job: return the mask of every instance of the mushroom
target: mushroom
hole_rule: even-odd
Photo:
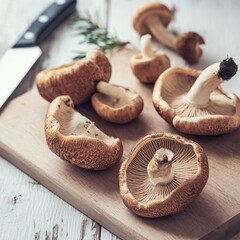
[[[69,95],[72,99],[75,105],[83,103],[90,99],[91,95],[95,92],[95,86],[97,81],[104,81],[108,82],[110,78],[111,74],[111,65],[105,55],[101,51],[97,50],[93,50],[87,53],[86,58],[57,67],[44,70],[38,73],[36,77],[36,84],[40,94],[45,100],[51,101],[58,96],[65,95]]]
[[[45,134],[47,143],[52,152],[53,152],[62,159],[67,161],[82,168],[93,170],[102,170],[110,167],[120,160],[123,152],[123,148],[120,139],[108,136],[96,127],[94,123],[73,109],[73,102],[70,96],[59,96],[50,103],[45,120]]]
[[[157,2],[152,3],[147,3],[139,7],[133,16],[133,26],[136,31],[141,35],[148,33],[150,33],[161,43],[167,47],[175,51],[180,55],[188,62],[191,64],[197,63],[202,54],[202,51],[199,44],[204,44],[204,40],[201,36],[194,32],[188,32],[178,36],[174,35],[166,29],[172,18],[172,13],[166,6],[162,4]]]
[[[142,82],[145,83],[154,83],[160,75],[163,72],[168,68],[170,67],[170,61],[167,55],[161,52],[153,52],[151,46],[151,35],[147,34],[141,37],[141,53],[136,54],[132,56],[130,63],[133,74]]]
[[[164,119],[178,130],[184,133],[199,135],[217,135],[231,132],[239,128],[240,124],[240,102],[238,97],[234,94],[228,93],[218,86],[224,81],[229,79],[237,73],[237,66],[232,58],[228,58],[219,63],[213,64],[201,72],[193,69],[176,67],[170,68],[163,73],[156,82],[153,91],[153,103],[156,110]]]
[[[138,115],[142,112],[144,103],[142,98],[133,90],[117,85],[111,84],[101,81],[96,85],[97,93],[93,94],[91,99],[92,105],[95,110],[99,116],[106,120],[110,122],[117,123],[126,123],[131,121],[138,117]]]
[[[202,148],[196,143],[183,137],[174,134],[166,133],[159,133],[157,134],[148,135],[140,140],[132,149],[127,159],[122,164],[119,174],[120,194],[124,203],[127,207],[138,215],[145,217],[153,218],[160,217],[176,213],[182,210],[190,204],[200,193],[204,187],[208,179],[209,171],[207,158]]]
[[[89,51],[88,51],[86,55],[86,58],[91,60],[93,62],[98,66],[99,66],[103,74],[102,79],[98,79],[107,82],[109,82],[111,76],[112,70],[111,64],[110,63],[108,59],[103,52],[97,49],[93,49]]]

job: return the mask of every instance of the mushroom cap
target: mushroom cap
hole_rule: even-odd
[[[72,99],[75,105],[83,103],[89,100],[91,96],[95,91],[95,84],[98,80],[103,78],[102,72],[98,66],[93,62],[86,58],[78,61],[63,65],[57,67],[44,70],[38,73],[36,77],[36,84],[39,92],[42,97],[48,101],[51,101],[57,97],[63,95],[69,95]]]
[[[50,103],[45,120],[45,135],[47,143],[52,152],[53,152],[62,159],[67,161],[82,168],[93,170],[102,170],[110,167],[120,160],[123,152],[123,148],[120,139],[108,136],[96,127],[91,121],[74,110],[72,99],[68,96],[59,96]]]
[[[155,84],[153,91],[153,103],[155,108],[162,118],[166,120],[170,124],[175,127],[178,131],[190,134],[201,135],[217,135],[231,132],[240,127],[240,102],[238,97],[234,94],[229,94],[225,92],[219,87],[210,94],[210,104],[207,106],[202,108],[198,108],[185,103],[184,98],[187,93],[190,89],[201,72],[190,68],[184,68],[174,67],[166,70],[158,79]]]
[[[200,44],[205,44],[205,42],[203,38],[198,34],[194,32],[187,32],[183,34],[181,34],[178,38],[177,43],[176,45],[178,54],[182,56],[188,63],[193,64],[197,63],[199,60],[202,54],[202,49],[200,48]]]
[[[122,163],[119,174],[120,193],[124,203],[127,207],[138,215],[145,217],[153,218],[160,217],[176,213],[182,210],[192,202],[200,193],[207,182],[209,171],[207,158],[202,148],[197,143],[180,136],[168,133],[160,133],[149,135],[141,139],[133,148],[130,153],[128,158]],[[156,152],[159,148],[166,148],[170,150],[174,153],[172,164],[174,167],[174,178],[169,184],[163,185],[154,185],[150,182],[147,170],[148,164]]]
[[[143,109],[144,103],[142,98],[136,92],[131,89],[120,86],[119,85],[111,84],[112,85],[121,88],[125,89],[126,93],[126,98],[122,99],[123,100],[116,101],[116,98],[109,96],[106,95],[98,92],[94,94],[93,95],[91,99],[92,105],[95,110],[100,117],[110,122],[122,124],[127,123],[137,118],[142,111]]]
[[[94,62],[100,68],[102,72],[102,78],[100,79],[99,80],[107,82],[110,80],[112,71],[112,67],[108,59],[103,52],[97,49],[94,49],[87,52],[86,57],[87,58]]]
[[[140,6],[136,11],[133,16],[132,21],[134,29],[141,35],[145,34],[150,33],[150,31],[145,23],[145,19],[150,16],[152,15],[156,15],[160,18],[159,19],[164,26],[167,27],[170,22],[172,18],[172,12],[164,5],[158,2],[153,2],[151,3],[146,3]]]
[[[166,54],[158,53],[154,53],[153,57],[147,58],[143,58],[142,54],[140,53],[139,53],[132,56],[130,63],[131,68],[133,73],[141,82],[146,83],[154,83],[157,79],[166,69],[170,67],[170,61],[167,55]]]

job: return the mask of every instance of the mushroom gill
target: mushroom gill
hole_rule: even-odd
[[[125,89],[124,92],[124,96],[119,97],[119,98],[101,93],[96,93],[96,97],[99,98],[99,99],[102,103],[107,105],[113,108],[120,108],[130,103],[131,101],[132,100],[137,97],[137,94],[129,89]],[[124,88],[119,87],[119,90]]]
[[[111,146],[116,140],[115,138],[107,135],[95,126],[95,123],[91,121],[87,118],[82,115],[78,112],[68,106],[64,104],[60,104],[62,105],[59,105],[59,110],[57,113],[56,118],[60,123],[60,125],[59,132],[66,136],[79,136],[84,137],[93,138],[101,140],[107,144]]]
[[[205,106],[200,106],[202,107],[192,105],[184,101],[185,97],[191,88],[198,76],[199,76],[200,72],[192,69],[190,73],[186,70],[181,69],[179,70],[175,70],[175,72],[168,75],[167,81],[163,81],[162,90],[162,96],[163,100],[167,102],[172,109],[181,117],[199,117],[211,115],[226,115],[233,116],[236,112],[236,108],[234,100],[227,94],[220,89],[219,87],[211,93],[210,98],[210,102]]]
[[[147,143],[140,147],[137,153],[133,158],[127,169],[126,173],[127,185],[129,190],[135,199],[139,202],[143,204],[148,204],[154,201],[159,200],[161,201],[168,197],[172,192],[177,190],[184,182],[192,178],[197,174],[198,170],[198,159],[192,145],[188,144],[182,144],[176,141],[169,138],[161,138],[153,140],[147,142]],[[171,150],[175,154],[172,160],[172,164],[174,168],[174,176],[173,180],[169,183],[165,185],[159,184],[155,185],[151,182],[147,171],[147,167],[150,161],[154,155],[157,149],[164,148]]]
[[[98,92],[93,95],[91,99],[92,105],[95,110],[99,116],[106,120],[110,122],[122,124],[127,123],[137,118],[142,111],[144,106],[143,100],[140,95],[137,94],[134,90],[121,86],[100,81],[96,86]]]

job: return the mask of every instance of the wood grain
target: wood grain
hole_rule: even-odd
[[[1,226],[0,239],[6,240],[27,239],[45,240],[50,239],[64,239],[68,240],[77,239],[82,239],[87,240],[92,239],[96,240],[100,239],[100,226],[61,199],[49,192],[38,182],[26,175],[6,161],[0,160],[1,169],[0,167],[0,219]]]
[[[43,121],[48,103],[41,98],[36,91],[31,91],[10,103],[0,117],[0,144],[1,154],[12,162],[19,168],[34,178],[63,199],[89,216],[123,239],[149,239],[149,235],[153,239],[175,239],[196,239],[211,231],[238,213],[240,192],[238,185],[240,172],[239,161],[240,154],[238,143],[240,132],[238,131],[228,135],[219,137],[188,137],[200,143],[204,148],[209,158],[210,172],[209,180],[204,190],[196,201],[182,212],[173,216],[153,220],[139,218],[126,209],[119,196],[118,189],[118,174],[119,164],[109,170],[100,172],[91,172],[79,169],[61,160],[50,151],[45,142],[43,130]],[[132,87],[140,93],[144,99],[145,103],[144,111],[136,121],[126,125],[116,125],[108,123],[98,117],[93,111],[89,103],[79,107],[80,112],[96,122],[96,125],[109,134],[120,137],[123,141],[124,149],[123,161],[132,147],[141,137],[154,132],[177,132],[160,118],[153,108],[151,101],[151,94],[152,86],[146,86],[139,83],[131,74],[129,66],[129,59],[133,52],[130,48],[115,53],[111,58],[113,66],[113,82]]]
[[[235,215],[233,218],[226,222],[222,225],[202,238],[200,239],[203,240],[218,240],[233,239],[238,239],[240,236],[239,232],[240,220],[240,214]]]

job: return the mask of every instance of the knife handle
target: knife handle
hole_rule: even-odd
[[[37,18],[25,32],[18,41],[13,47],[15,48],[22,47],[28,47],[37,45],[37,44],[45,38],[52,32],[54,31],[56,27],[75,11],[75,8],[77,0],[54,0],[56,1],[52,4],[40,14]]]

